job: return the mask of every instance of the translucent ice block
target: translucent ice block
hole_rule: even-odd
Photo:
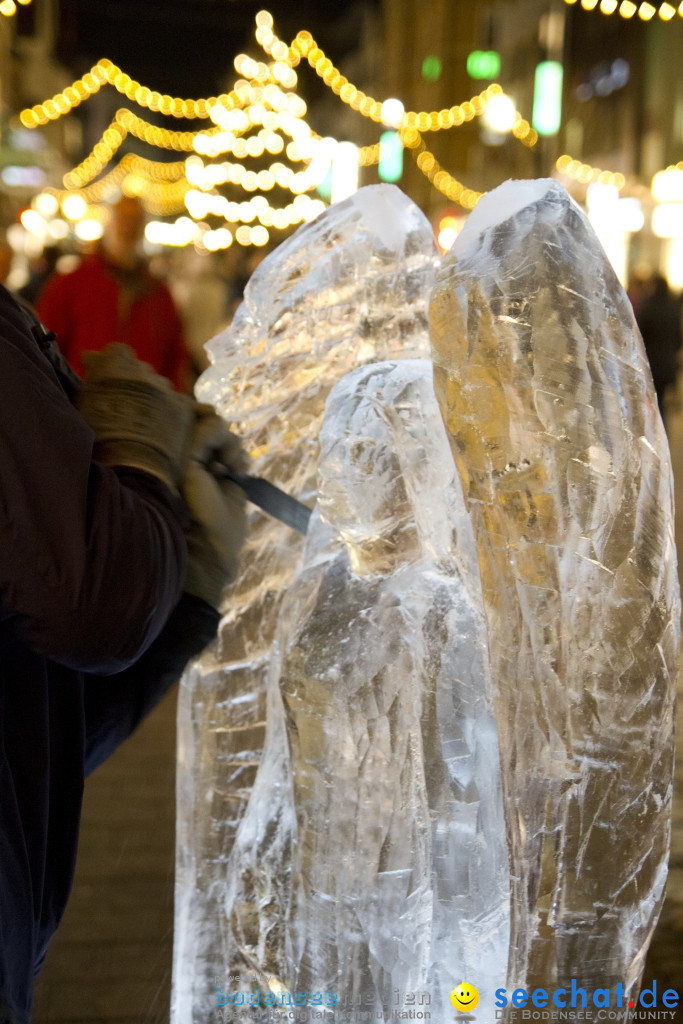
[[[427,354],[427,304],[438,261],[431,226],[417,207],[394,186],[369,186],[298,230],[262,262],[250,280],[232,325],[206,346],[212,363],[196,386],[198,399],[212,404],[232,424],[252,458],[251,471],[274,482],[310,505],[315,499],[319,431],[325,400],[334,382],[355,366],[393,356]],[[266,711],[266,680],[280,603],[301,556],[302,539],[261,512],[252,511],[239,577],[228,592],[218,641],[187,670],[180,684],[179,721],[176,915],[172,1014],[175,1024],[204,1021],[215,990],[214,979],[224,977],[229,957],[226,947],[224,906],[229,879],[226,866],[262,754]]]
[[[430,307],[436,386],[475,531],[488,625],[489,653],[496,703],[513,886],[509,984],[550,989],[578,978],[586,990],[623,983],[628,994],[636,993],[647,947],[662,901],[666,873],[672,788],[673,716],[679,634],[679,598],[673,534],[672,478],[668,447],[642,345],[628,301],[586,217],[556,181],[508,182],[481,201],[445,260]]]

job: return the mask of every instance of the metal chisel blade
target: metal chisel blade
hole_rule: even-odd
[[[214,476],[229,479],[242,488],[248,500],[303,535],[307,532],[311,511],[307,506],[265,479],[244,474],[234,473],[227,467],[220,463],[213,463],[207,468]]]

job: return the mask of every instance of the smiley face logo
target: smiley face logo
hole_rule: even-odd
[[[451,1000],[455,1008],[462,1012],[472,1011],[478,1004],[479,1000],[479,995],[478,991],[473,985],[462,982],[451,992]]]

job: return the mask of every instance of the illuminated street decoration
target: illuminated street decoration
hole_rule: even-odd
[[[556,160],[556,167],[559,172],[585,185],[595,182],[602,184],[614,185],[620,191],[624,188],[626,181],[625,176],[619,172],[613,172],[595,167],[575,159],[565,153]]]
[[[437,81],[441,75],[443,67],[441,59],[433,54],[425,58],[422,63],[422,78],[426,81]]]
[[[306,124],[306,103],[296,93],[298,64],[304,59],[338,98],[359,114],[379,124],[386,122],[387,104],[363,93],[339,71],[308,31],[300,31],[290,45],[277,37],[270,12],[262,11],[256,15],[255,38],[269,59],[265,62],[240,53],[233,63],[240,76],[229,93],[196,99],[164,95],[135,80],[106,58],[60,93],[21,112],[20,119],[25,128],[35,128],[62,117],[108,84],[139,106],[172,118],[214,122],[193,131],[178,131],[153,124],[126,108],[121,108],[87,157],[64,176],[65,191],[81,191],[89,205],[109,201],[117,191],[139,196],[150,214],[166,217],[188,212],[194,220],[201,208],[206,216],[225,216],[229,207],[231,223],[241,223],[238,241],[247,237],[248,224],[258,219],[258,228],[284,230],[314,216],[324,205],[320,200],[274,207],[266,195],[277,186],[298,197],[314,192],[329,201],[332,159],[330,146],[340,146],[339,140],[322,139]],[[424,141],[423,134],[453,129],[481,116],[502,99],[510,103],[499,84],[494,83],[468,100],[440,110],[403,111],[393,121],[397,142],[413,156],[419,170],[444,197],[470,211],[483,193],[465,186],[443,167]],[[580,0],[582,8],[649,20],[656,14],[669,21],[677,12],[671,4],[654,5],[620,0]],[[171,164],[127,155],[110,171],[105,170],[129,133],[152,147],[192,154],[188,159]],[[619,172],[604,171],[562,155],[556,168],[581,184],[600,182],[624,187],[625,179]],[[531,149],[549,128],[543,119],[533,126],[515,110],[510,135]],[[386,174],[387,139],[357,149],[358,168],[376,166],[386,157],[378,172],[381,179]],[[259,203],[230,203],[215,191],[221,185],[240,188]],[[213,244],[233,238],[232,232],[219,227],[212,235],[209,226],[200,222],[199,233],[205,232]],[[247,159],[280,154],[284,157],[254,171],[242,164]],[[259,230],[248,244],[264,244]],[[196,193],[206,192],[213,198],[199,201]],[[206,158],[201,173],[195,157]],[[62,190],[49,189],[58,199],[62,199]],[[233,160],[218,160],[229,153]],[[683,15],[683,1],[677,14]],[[244,211],[235,219],[236,209]]]
[[[501,63],[500,54],[495,51],[487,51],[475,50],[470,53],[467,58],[467,71],[470,77],[477,79],[496,79],[500,73]]]
[[[65,190],[88,190],[87,203],[105,202],[117,190],[140,196],[150,214],[167,216],[187,211],[194,220],[201,208],[203,215],[224,216],[228,205],[232,212],[246,204],[230,204],[214,192],[219,185],[236,186],[251,194],[258,191],[261,204],[256,214],[251,206],[244,215],[259,220],[262,227],[285,229],[317,214],[323,205],[319,200],[273,208],[264,194],[279,186],[297,196],[316,190],[323,196],[330,174],[329,140],[321,140],[305,121],[306,103],[296,93],[297,80],[296,67],[304,58],[342,102],[379,124],[386,122],[393,103],[390,126],[395,129],[397,143],[411,152],[422,174],[449,199],[470,210],[482,194],[463,185],[441,166],[425,144],[421,134],[455,128],[483,114],[490,102],[504,93],[496,82],[469,100],[438,111],[405,111],[398,100],[380,102],[362,92],[333,65],[309,32],[300,31],[290,46],[275,35],[272,16],[265,10],[256,15],[256,39],[269,59],[267,63],[240,53],[233,64],[241,77],[230,92],[196,100],[159,93],[131,77],[105,58],[60,93],[21,112],[20,119],[25,128],[35,128],[64,116],[107,84],[139,106],[178,119],[211,120],[213,124],[195,131],[176,131],[153,124],[126,108],[121,108],[90,153],[64,177]],[[185,163],[184,175],[177,172],[178,163],[168,175],[165,162],[123,158],[116,169],[104,174],[128,133],[154,147],[194,154]],[[281,154],[304,167],[296,171],[279,160],[257,171],[247,170],[239,161]],[[512,135],[529,147],[535,145],[537,134],[519,112],[515,111]],[[378,165],[382,157],[381,142],[357,149],[357,168]],[[199,201],[196,190],[214,193],[212,201]],[[229,153],[237,162],[210,163]],[[232,233],[220,230],[219,239],[233,241]],[[208,158],[201,173],[196,157]]]
[[[679,17],[683,17],[683,3],[678,4],[678,8],[667,2],[660,3],[658,7],[644,0],[638,4],[630,0],[580,0],[580,7],[587,11],[597,10],[606,15],[610,15],[617,12],[625,19],[629,19],[637,14],[640,19],[647,22],[653,19],[656,14],[665,22],[671,21],[678,12]],[[565,0],[566,4],[570,6],[579,5],[579,0]]]
[[[535,72],[535,78],[532,123],[536,131],[543,136],[551,136],[558,133],[561,122],[563,70],[561,62],[556,61],[543,61],[537,65]]]
[[[17,10],[17,3],[23,6],[26,6],[30,4],[32,0],[15,0],[5,0],[1,0],[0,5],[0,14],[6,16],[13,16]]]
[[[378,167],[378,173],[380,180],[394,183],[399,181],[403,172],[403,144],[400,134],[396,131],[385,131],[380,138],[380,155]]]

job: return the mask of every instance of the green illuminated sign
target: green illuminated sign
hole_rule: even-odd
[[[562,64],[556,61],[545,61],[538,64],[535,71],[534,93],[532,113],[532,125],[539,135],[548,136],[557,134],[561,124],[563,72]]]
[[[332,190],[332,165],[330,162],[330,166],[324,178],[317,187],[317,191],[321,198],[329,202]]]
[[[422,63],[422,78],[427,81],[434,81],[438,80],[442,72],[442,63],[439,57],[432,55],[425,58]]]
[[[477,79],[494,79],[499,76],[501,64],[500,54],[495,51],[483,51],[477,50],[471,52],[467,58],[467,71],[470,77]]]
[[[378,169],[379,179],[386,182],[396,182],[401,179],[403,168],[403,144],[398,131],[385,131],[380,137],[380,155]]]

